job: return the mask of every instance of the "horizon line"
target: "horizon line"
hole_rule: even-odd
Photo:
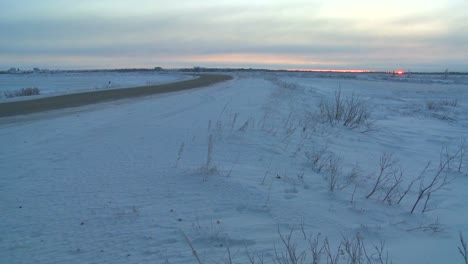
[[[276,71],[299,72],[318,72],[341,73],[387,73],[398,72],[400,71],[404,73],[445,73],[445,71],[412,71],[399,69],[385,70],[354,69],[337,69],[329,68],[325,69],[315,68],[279,68],[275,69],[244,67],[204,67],[200,66],[184,67],[162,67],[156,66],[151,68],[145,67],[136,67],[114,68],[102,68],[68,69],[51,69],[35,67],[28,69],[24,69],[13,67],[6,70],[0,70],[0,73],[28,73],[34,72],[38,70],[41,71],[69,71],[73,72],[86,71],[136,71],[140,70],[151,71],[178,70],[187,70],[191,69],[195,71],[216,70],[225,70],[262,71]],[[447,71],[447,73],[461,73],[468,74],[468,71]],[[12,69],[17,69],[17,71],[13,72]]]

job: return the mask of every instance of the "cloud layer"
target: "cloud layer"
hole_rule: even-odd
[[[398,0],[385,3],[370,1],[351,2],[338,0],[322,1],[291,0],[287,1],[226,1],[181,1],[175,5],[173,1],[160,0],[156,1],[137,0],[91,1],[44,0],[40,1],[6,1],[0,2],[0,8],[5,14],[0,17],[0,67],[6,67],[95,68],[138,67],[181,67],[192,66],[290,68],[354,68],[383,70],[397,68],[420,70],[442,70],[446,68],[468,72],[468,25],[468,2],[463,0],[426,2],[417,0],[411,2]]]

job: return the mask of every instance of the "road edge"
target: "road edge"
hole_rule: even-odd
[[[104,90],[54,96],[36,99],[12,102],[0,103],[0,118],[5,117],[9,117],[62,109],[118,100],[146,96],[156,94],[175,92],[180,91],[208,86],[233,79],[231,75],[217,74],[198,74],[198,78],[177,82],[155,85],[130,88]]]

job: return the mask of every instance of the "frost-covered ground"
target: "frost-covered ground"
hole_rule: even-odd
[[[24,100],[47,96],[73,93],[107,89],[116,89],[159,84],[185,80],[193,78],[192,76],[180,74],[173,72],[169,73],[161,72],[152,72],[137,71],[133,72],[59,72],[41,73],[19,74],[0,74],[0,101]],[[18,91],[24,88],[35,88],[40,90],[40,96],[33,96],[6,98],[5,93]]]
[[[363,80],[388,81],[406,83],[434,84],[457,84],[462,85],[468,83],[468,74],[456,74],[454,73],[445,75],[444,73],[413,73],[409,72],[402,75],[377,72],[355,74],[357,73],[343,73],[321,72],[304,72],[301,76],[307,77],[314,76],[312,77],[323,78],[346,79]],[[296,73],[296,75],[301,75],[300,73]]]
[[[420,188],[428,185],[436,174],[440,159],[443,163],[448,155],[441,149],[448,149],[449,156],[458,152],[463,138],[468,136],[468,84],[441,84],[436,80],[428,83],[361,79],[324,78],[302,73],[236,73],[234,80],[207,88],[107,103],[58,112],[37,114],[26,118],[0,118],[0,254],[3,263],[196,263],[190,244],[203,263],[222,263],[229,258],[228,247],[234,263],[248,263],[247,254],[264,257],[265,263],[272,263],[286,253],[278,231],[285,237],[293,229],[291,242],[297,245],[297,256],[305,249],[310,263],[312,253],[304,236],[321,234],[319,241],[321,246],[328,237],[330,250],[340,256],[340,263],[348,263],[346,250],[336,251],[344,236],[350,239],[357,234],[363,239],[373,263],[380,263],[373,247],[385,241],[384,253],[395,263],[464,263],[457,249],[459,232],[468,237],[468,159],[465,154],[459,173],[460,154],[441,173],[450,181],[440,189],[432,192],[425,212],[421,212],[426,198],[409,214]],[[360,98],[366,103],[371,114],[372,126],[352,129],[327,123],[319,113],[319,103],[331,100],[340,88],[342,98]],[[386,181],[366,200],[379,175],[379,161],[383,153],[391,153],[393,166],[385,171]],[[428,162],[432,162],[424,174],[425,181],[416,180],[402,201],[398,202],[410,183],[419,176]],[[384,198],[400,175],[402,182],[391,191],[389,200]],[[330,192],[330,178],[336,176],[335,190]],[[320,263],[328,263],[324,249]]]

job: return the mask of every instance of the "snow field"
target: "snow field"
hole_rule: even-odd
[[[468,236],[467,159],[459,174],[453,161],[446,190],[435,191],[429,202],[430,211],[422,213],[421,208],[410,214],[419,186],[414,187],[400,204],[383,202],[385,192],[381,191],[366,199],[375,181],[382,153],[390,153],[403,173],[402,189],[431,161],[427,179],[436,170],[443,146],[454,153],[468,133],[468,102],[466,85],[450,85],[327,78],[312,78],[307,75],[290,73],[236,74],[234,80],[206,88],[78,108],[64,115],[51,114],[46,118],[11,123],[5,122],[0,125],[1,199],[0,251],[5,263],[196,263],[190,243],[203,263],[221,263],[229,258],[228,247],[234,263],[248,263],[247,252],[263,256],[266,264],[285,252],[278,230],[285,238],[293,229],[292,241],[297,244],[297,253],[307,250],[307,259],[312,259],[302,232],[313,237],[320,233],[320,242],[327,238],[334,253],[343,237],[352,238],[358,233],[363,239],[373,262],[380,263],[373,246],[385,241],[384,253],[395,263],[463,263],[457,249],[459,231]],[[346,96],[357,95],[368,104],[374,123],[371,130],[351,129],[322,122],[318,114],[320,101],[333,97],[338,88]],[[429,110],[426,102],[457,99],[457,105]],[[332,193],[329,189],[331,159],[336,161],[337,187]],[[340,263],[349,263],[346,254],[340,255]],[[310,159],[320,155],[317,165]],[[327,255],[322,255],[322,263],[327,263]]]
[[[69,73],[65,72],[54,72],[52,73],[11,74],[0,74],[0,101],[26,100],[41,97],[82,92],[97,90],[126,88],[153,85],[186,80],[193,78],[192,76],[182,74],[174,73],[144,72],[73,72]],[[18,91],[24,88],[33,88],[33,87],[40,89],[40,96],[27,96],[8,98],[5,93]]]

